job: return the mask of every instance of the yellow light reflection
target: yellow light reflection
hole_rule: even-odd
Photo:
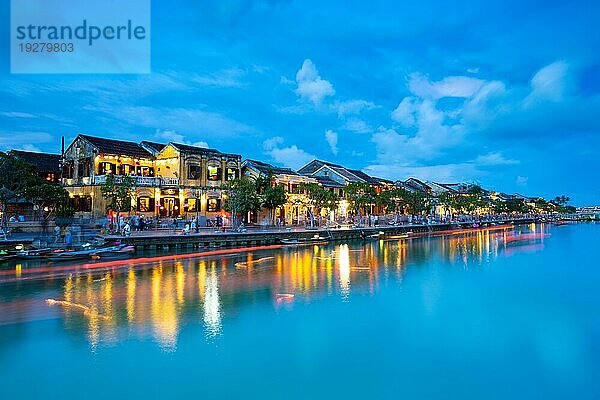
[[[343,244],[339,246],[339,274],[341,293],[343,299],[347,300],[349,295],[350,289],[350,269],[349,248],[347,244]]]
[[[218,283],[218,278],[214,267],[206,278],[204,309],[204,321],[206,328],[208,337],[214,337],[220,334],[221,328],[221,316]]]

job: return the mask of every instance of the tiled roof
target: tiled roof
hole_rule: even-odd
[[[190,154],[205,154],[220,155],[237,157],[241,157],[240,155],[223,153],[215,149],[212,149],[195,146],[177,143],[169,143],[174,147],[183,152]]]
[[[394,183],[394,181],[393,180],[385,179],[386,178],[373,177],[373,179],[377,180],[379,184],[386,184],[393,185]]]
[[[260,161],[247,159],[246,162],[251,166],[263,174],[267,174],[270,172],[276,175],[300,175],[289,168],[277,167]]]
[[[333,166],[329,167],[336,172],[349,182],[359,182],[363,180],[363,179],[358,177],[343,167],[331,167]]]
[[[322,185],[325,187],[343,188],[346,186],[335,181],[328,177],[320,176],[311,176],[314,178]]]
[[[348,169],[350,172],[360,178],[366,182],[370,184],[377,185],[380,183],[380,179],[372,177],[362,171],[358,170]]]
[[[456,193],[458,189],[455,189],[456,185],[452,184],[443,184],[435,182],[429,182],[428,180],[427,185],[429,186],[436,192],[440,192],[437,194],[444,192],[449,192]]]
[[[324,165],[331,167],[344,168],[340,165],[320,160],[315,159],[303,167],[298,171],[301,174],[311,174],[313,173],[319,169]]]
[[[58,174],[60,171],[60,160],[61,156],[57,154],[51,154],[45,153],[24,151],[18,150],[12,150],[8,153],[32,165],[38,172],[45,173],[51,173]]]
[[[426,193],[432,189],[428,186],[428,185],[421,181],[415,178],[408,178],[404,183],[405,187],[407,187],[411,189],[421,191]]]
[[[146,146],[157,152],[159,152],[163,150],[166,145],[167,144],[163,144],[154,142],[147,141],[143,141],[140,143],[142,146]]]
[[[79,136],[89,142],[98,149],[99,152],[107,154],[120,155],[125,155],[134,157],[149,158],[153,157],[149,152],[137,143],[133,142],[110,139],[102,138],[80,134]]]

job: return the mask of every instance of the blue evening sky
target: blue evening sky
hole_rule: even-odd
[[[600,204],[599,175],[600,119],[600,3],[591,1],[353,1],[263,1],[229,0],[207,1],[154,1],[152,5],[152,73],[147,75],[11,75],[9,71],[9,1],[2,0],[0,32],[0,150],[15,148],[59,152],[61,134],[70,141],[79,133],[131,140],[176,141],[202,145],[297,169],[313,157],[336,162],[385,178],[404,179],[412,176],[442,182],[474,181],[494,190],[550,197],[563,194],[571,196],[575,205]]]

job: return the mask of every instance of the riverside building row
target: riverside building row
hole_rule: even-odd
[[[145,141],[139,143],[98,137],[81,134],[59,155],[13,150],[9,153],[30,163],[48,180],[61,185],[68,191],[77,216],[84,217],[99,217],[106,214],[107,204],[101,193],[101,187],[109,174],[116,177],[131,176],[135,178],[135,193],[132,199],[132,212],[141,215],[175,218],[197,216],[201,219],[214,219],[222,210],[224,194],[220,186],[243,175],[254,177],[272,175],[275,184],[284,186],[288,202],[275,210],[274,220],[289,224],[300,224],[306,221],[312,208],[310,201],[300,185],[312,183],[320,185],[341,197],[346,184],[352,182],[367,182],[375,185],[392,182],[373,178],[359,171],[350,171],[339,165],[316,160],[305,166],[306,170],[297,172],[291,169],[278,167],[256,160],[242,160],[241,155],[221,152],[217,150],[177,143],[160,143]],[[342,199],[338,208],[323,216],[331,219],[348,216],[348,203]],[[269,217],[266,211],[247,215],[248,222],[259,223],[266,221]]]
[[[432,182],[423,182],[413,178],[396,182],[371,176],[359,170],[350,169],[337,164],[315,159],[297,171],[249,159],[242,161],[241,155],[221,152],[217,150],[171,142],[166,144],[144,141],[138,143],[79,134],[61,155],[28,152],[13,150],[9,153],[32,164],[45,179],[63,186],[69,193],[77,215],[83,217],[99,217],[106,214],[107,203],[99,190],[109,174],[116,177],[131,176],[135,178],[135,194],[132,200],[132,212],[141,215],[173,218],[197,216],[201,219],[214,219],[222,210],[224,194],[220,186],[243,175],[254,177],[272,175],[275,184],[284,186],[288,202],[275,210],[274,220],[289,224],[301,224],[307,221],[313,206],[305,192],[301,188],[301,184],[317,184],[339,196],[338,207],[322,217],[329,219],[346,218],[350,212],[348,202],[343,199],[345,185],[355,182],[368,183],[379,193],[392,187],[402,187],[410,191],[419,191],[434,197],[444,191],[459,191],[458,185],[439,184]],[[267,210],[245,216],[250,223],[263,223],[269,218]],[[381,212],[375,204],[372,213],[377,214]]]

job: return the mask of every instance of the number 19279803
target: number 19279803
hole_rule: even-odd
[[[19,43],[19,48],[21,52],[32,53],[40,53],[44,52],[49,53],[70,53],[75,50],[74,43],[61,43],[39,42],[28,42],[26,43]]]

